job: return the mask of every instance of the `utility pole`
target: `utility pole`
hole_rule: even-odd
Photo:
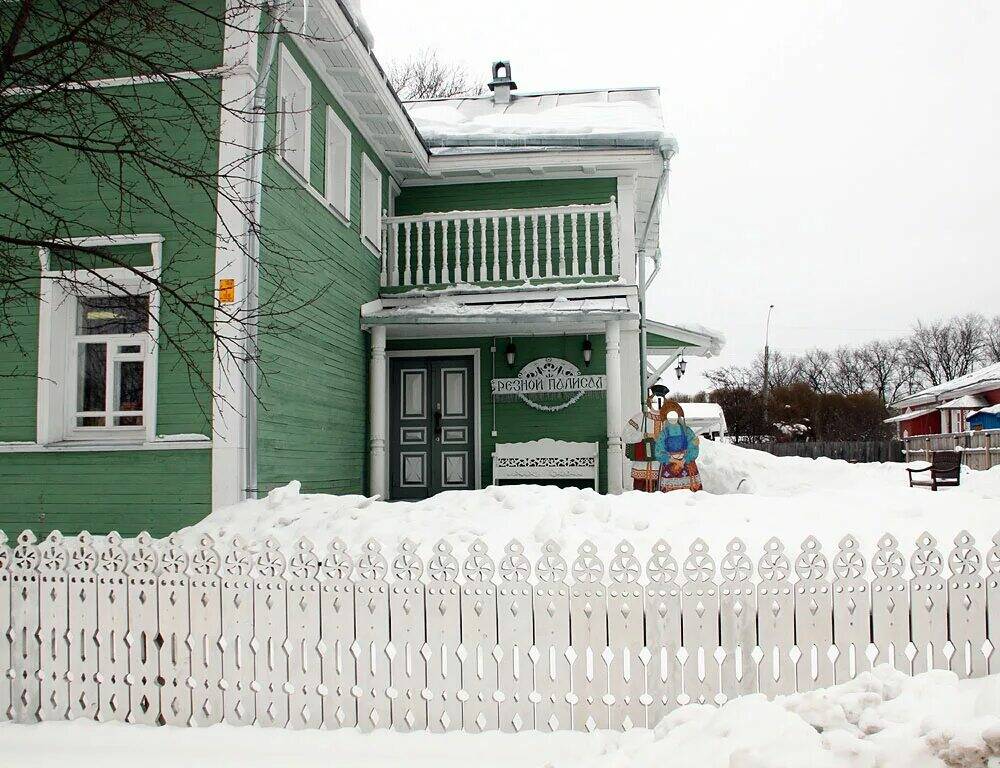
[[[768,407],[769,375],[769,330],[771,315],[774,308],[773,303],[769,307],[766,320],[763,368],[763,380],[762,395],[763,401],[764,423],[766,430],[769,424]]]

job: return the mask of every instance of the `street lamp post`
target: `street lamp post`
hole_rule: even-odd
[[[765,329],[765,339],[763,369],[763,384],[762,391],[764,415],[764,424],[766,429],[768,424],[768,401],[769,379],[769,331],[771,315],[775,305],[771,304],[768,310]]]

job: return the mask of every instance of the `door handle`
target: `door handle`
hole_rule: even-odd
[[[440,441],[442,433],[442,415],[440,407],[440,403],[435,407],[434,420],[434,432],[436,441]]]

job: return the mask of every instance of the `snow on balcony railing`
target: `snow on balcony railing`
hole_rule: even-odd
[[[618,277],[620,270],[618,212],[615,197],[605,204],[498,210],[461,211],[403,216],[384,217],[382,250],[381,283],[382,287],[405,287],[512,281],[552,278]]]

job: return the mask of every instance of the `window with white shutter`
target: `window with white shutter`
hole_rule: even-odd
[[[361,230],[363,239],[376,251],[381,251],[381,233],[382,174],[367,155],[362,155],[362,225]]]
[[[326,131],[325,195],[328,202],[346,218],[350,219],[351,153],[351,134],[349,129],[338,116],[332,107],[327,106]]]
[[[277,117],[277,144],[280,157],[307,182],[309,178],[310,132],[311,120],[311,85],[307,76],[286,48],[282,48],[279,67]]]

